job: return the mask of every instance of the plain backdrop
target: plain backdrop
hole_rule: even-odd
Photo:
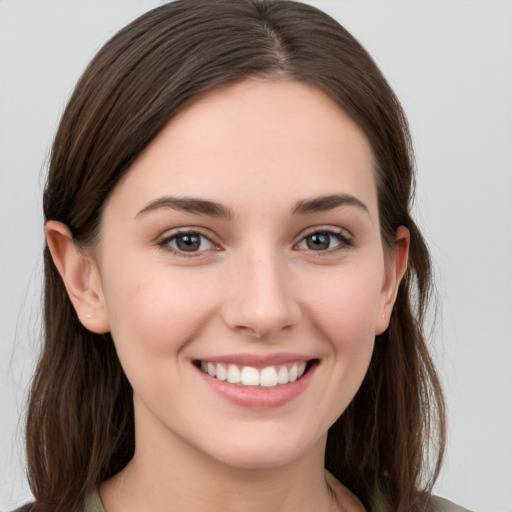
[[[433,252],[442,307],[433,347],[446,388],[449,424],[449,441],[445,466],[435,492],[478,512],[512,512],[512,49],[512,2],[507,0],[329,0],[308,2],[331,13],[368,48],[399,96],[408,115],[415,144],[418,170],[417,216]],[[22,430],[19,422],[39,340],[40,318],[42,231],[41,196],[49,148],[60,115],[73,86],[89,59],[112,34],[140,13],[164,2],[145,0],[0,0],[0,510],[8,510],[30,498],[23,467]]]

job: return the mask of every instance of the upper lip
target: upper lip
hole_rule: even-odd
[[[308,355],[291,353],[279,353],[275,354],[261,355],[243,353],[241,354],[229,354],[202,358],[195,360],[216,363],[232,364],[240,366],[249,366],[257,368],[262,368],[270,366],[276,366],[291,363],[305,361],[307,362],[316,358],[312,357]]]

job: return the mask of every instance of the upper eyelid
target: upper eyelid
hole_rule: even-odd
[[[340,235],[348,239],[353,240],[354,236],[350,231],[344,228],[331,226],[315,226],[304,230],[296,237],[299,242],[306,237],[316,233],[331,233],[336,235]]]
[[[317,258],[333,256],[356,246],[353,235],[343,228],[325,227],[326,228],[316,227],[300,235],[299,239],[293,245],[294,249],[312,255]],[[330,246],[328,249],[315,251],[311,249],[297,247],[304,242],[306,238],[317,233],[326,233],[338,239],[338,244],[331,248]]]
[[[181,235],[193,234],[202,236],[206,238],[215,244],[214,238],[218,238],[213,235],[210,231],[203,228],[192,226],[194,227],[186,227],[176,228],[169,230],[164,231],[164,232],[156,238],[157,242],[163,242],[178,236]]]
[[[177,229],[172,232],[168,231],[156,240],[156,245],[161,249],[179,258],[192,261],[196,259],[200,261],[211,252],[221,250],[218,244],[199,230],[195,229],[182,229]],[[170,241],[172,241],[181,235],[192,235],[190,234],[200,236],[206,238],[212,246],[208,248],[196,251],[185,251],[171,245]]]

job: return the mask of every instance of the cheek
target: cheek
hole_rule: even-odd
[[[202,287],[205,278],[182,271],[173,272],[168,268],[162,267],[147,269],[139,277],[131,265],[131,273],[119,267],[110,273],[105,291],[105,298],[113,337],[120,356],[133,354],[142,357],[162,356],[171,352],[178,352],[196,333],[200,331],[216,309],[215,298],[219,295],[214,292],[215,286]]]
[[[380,309],[382,282],[381,275],[372,268],[358,268],[349,270],[343,270],[322,280],[316,280],[315,291],[310,297],[311,316],[319,328],[335,347],[341,350],[358,350],[362,343],[368,342],[372,344],[375,336],[375,328]]]
[[[327,354],[326,365],[331,376],[331,393],[326,393],[324,409],[329,412],[327,427],[331,425],[345,410],[353,399],[365,377],[373,352],[375,340],[375,326],[378,316],[381,286],[380,275],[368,280],[371,269],[366,272],[351,272],[332,278],[324,283],[324,292],[312,297],[310,315],[315,322],[315,330],[320,333]]]
[[[136,396],[150,408],[155,407],[159,410],[166,410],[170,401],[177,404],[187,400],[187,387],[183,382],[186,358],[181,357],[189,341],[196,338],[215,310],[214,297],[214,286],[200,293],[198,281],[185,272],[170,272],[169,268],[147,268],[138,276],[134,269],[135,265],[130,265],[131,273],[119,266],[111,271],[105,290],[105,296],[111,328],[111,332],[120,362]],[[178,394],[169,390],[181,390]]]

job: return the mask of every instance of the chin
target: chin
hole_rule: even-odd
[[[295,448],[294,450],[282,450],[271,452],[263,448],[257,449],[247,449],[245,448],[231,454],[224,453],[221,459],[217,459],[224,464],[231,467],[245,470],[274,469],[288,465],[301,458],[302,453]]]
[[[295,433],[290,436],[289,430],[283,434],[271,433],[264,429],[260,434],[245,436],[226,436],[222,443],[215,445],[219,449],[210,450],[210,456],[222,463],[235,468],[244,469],[270,469],[282,467],[308,456],[318,452],[322,458],[325,447],[326,435],[314,437],[306,434],[299,435]]]

